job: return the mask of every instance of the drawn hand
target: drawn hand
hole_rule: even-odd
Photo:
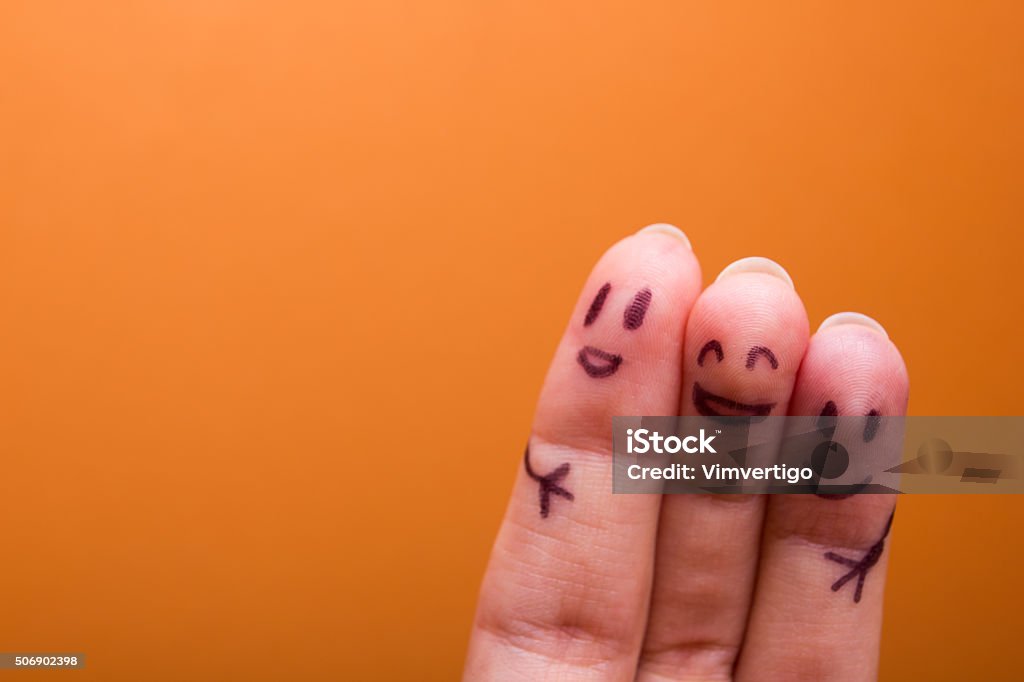
[[[812,495],[613,495],[611,491],[611,423],[614,415],[728,414],[852,415],[865,417],[864,442],[874,437],[878,415],[904,415],[910,383],[900,354],[879,324],[853,312],[831,316],[811,338],[806,311],[787,273],[768,259],[744,259],[729,265],[703,293],[699,264],[685,236],[670,226],[651,226],[611,247],[597,265],[585,285],[544,383],[522,466],[484,579],[465,670],[466,680],[867,680],[876,678],[892,496],[856,495],[834,500]]]

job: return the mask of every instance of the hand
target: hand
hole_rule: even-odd
[[[834,500],[812,495],[612,495],[611,425],[613,416],[685,414],[904,415],[908,397],[908,377],[900,354],[878,322],[847,312],[828,318],[811,339],[806,311],[786,271],[769,259],[743,259],[732,264],[702,293],[700,267],[685,235],[670,226],[658,224],[620,241],[602,257],[587,281],[546,378],[522,464],[483,584],[464,676],[469,680],[865,680],[877,677],[883,591],[894,497],[862,494]]]

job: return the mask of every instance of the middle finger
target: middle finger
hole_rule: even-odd
[[[684,494],[664,497],[659,524],[652,602],[638,679],[729,679],[741,644],[756,576],[765,496]],[[808,343],[808,322],[804,306],[784,268],[766,258],[746,258],[729,265],[696,302],[685,334],[681,415],[785,415],[797,372]]]

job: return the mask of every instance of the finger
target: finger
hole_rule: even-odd
[[[682,338],[685,321],[700,288],[700,269],[685,237],[675,229],[660,225],[619,242],[601,259],[588,280],[545,380],[526,454],[484,579],[465,672],[466,679],[621,679],[633,676],[647,610],[659,495],[612,495],[611,424],[614,415],[673,414],[678,403]]]
[[[640,679],[729,679],[741,643],[756,572],[764,495],[711,495],[677,494],[663,497],[650,618],[640,668]],[[681,409],[683,415],[752,415],[785,414],[808,336],[808,324],[804,307],[784,269],[768,259],[743,259],[726,268],[694,305],[685,337],[683,390]]]
[[[760,570],[748,632],[737,670],[739,680],[784,680],[805,679],[876,680],[888,535],[896,500],[890,495],[865,494],[828,499],[814,495],[777,495],[770,499],[765,523]],[[870,415],[904,415],[908,397],[908,377],[901,356],[880,325],[864,316],[846,313],[827,319],[812,340],[802,365],[790,410],[797,415],[865,416],[861,433],[830,436],[841,441],[852,460],[860,449],[865,456],[872,440],[876,445],[884,435]]]

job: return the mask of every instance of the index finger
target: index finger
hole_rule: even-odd
[[[679,399],[682,338],[687,315],[700,290],[700,269],[685,237],[678,230],[661,226],[644,230],[617,243],[602,257],[587,281],[547,375],[522,464],[484,580],[465,671],[466,679],[621,679],[633,676],[644,630],[660,495],[612,495],[611,418],[617,415],[674,415]]]

